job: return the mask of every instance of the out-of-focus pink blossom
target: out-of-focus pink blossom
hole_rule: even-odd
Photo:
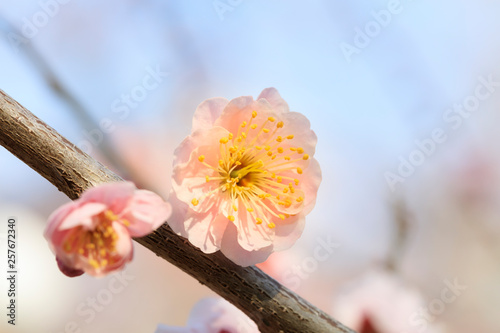
[[[222,298],[205,298],[198,302],[193,308],[190,314],[186,327],[173,327],[160,324],[154,333],[258,333],[259,331],[255,323],[251,320],[242,312],[234,306]]]
[[[396,276],[383,271],[370,271],[369,273],[345,286],[335,298],[332,315],[345,325],[361,333],[439,333],[443,332],[441,327],[423,317],[419,317],[419,310],[423,309],[425,305],[422,296],[417,290],[409,288]]]
[[[120,269],[133,258],[133,250],[131,237],[140,237],[150,233],[164,223],[171,213],[171,205],[152,192],[144,190],[137,190],[132,182],[119,182],[99,185],[84,192],[80,198],[62,206],[49,216],[45,236],[51,249],[55,253],[58,265],[63,273],[71,277],[80,275],[84,273],[98,277]]]
[[[264,261],[272,252],[287,249],[300,237],[304,227],[305,217],[314,207],[317,192],[321,179],[320,166],[313,157],[317,140],[308,120],[302,114],[289,111],[287,104],[273,87],[263,91],[255,102],[252,97],[240,97],[229,101],[222,98],[209,99],[199,105],[194,115],[192,132],[175,151],[171,200],[175,211],[169,223],[173,229],[207,254],[220,249],[227,257],[239,265],[246,266]]]

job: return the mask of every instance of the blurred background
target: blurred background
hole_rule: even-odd
[[[102,0],[2,0],[0,6],[0,88],[89,154],[138,185],[168,198],[173,149],[190,133],[192,115],[200,102],[211,97],[257,96],[265,87],[276,87],[291,109],[307,115],[318,138],[316,156],[324,172],[316,207],[309,217],[303,236],[292,249],[272,256],[261,268],[317,306],[362,333],[447,332],[499,332],[500,281],[500,131],[500,39],[494,36],[500,27],[498,2],[489,0],[397,1],[284,1],[208,0],[204,1]],[[2,271],[6,272],[6,220],[10,215],[18,218],[18,314],[16,326],[8,325],[2,312],[1,332],[153,332],[158,323],[183,327],[194,303],[213,292],[135,243],[135,260],[120,274],[96,280],[87,276],[70,279],[61,274],[42,234],[48,214],[70,199],[4,149],[0,148],[0,237]],[[6,279],[1,277],[2,309],[7,304]]]

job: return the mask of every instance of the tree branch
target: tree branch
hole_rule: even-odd
[[[344,332],[353,332],[271,278],[255,267],[241,267],[233,263],[218,252],[214,254],[205,254],[193,246],[185,239],[176,234],[165,224],[152,234],[135,240],[159,256],[173,264],[195,278],[238,307],[257,323],[262,333],[291,332],[303,333]],[[0,144],[48,180],[69,197],[74,200],[86,189],[101,183],[123,180],[104,166],[85,153],[23,107],[0,89]]]

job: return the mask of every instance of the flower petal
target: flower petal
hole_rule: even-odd
[[[172,214],[167,222],[174,232],[179,235],[186,238],[189,236],[185,227],[185,223],[187,213],[189,206],[184,202],[178,199],[176,193],[172,190],[169,197],[168,201],[169,201],[172,207]]]
[[[315,205],[317,193],[322,179],[322,173],[319,164],[315,158],[311,159],[308,167],[304,171],[302,179],[304,180],[300,188],[304,191],[305,200],[304,205],[304,209],[302,214],[306,215],[311,212]]]
[[[132,197],[136,189],[135,185],[131,182],[116,182],[114,183],[99,184],[98,186],[86,190],[78,200],[90,202],[98,202],[104,204],[116,214],[120,214],[123,209],[127,206],[128,202]]]
[[[103,212],[107,209],[107,205],[100,203],[88,202],[86,203],[82,203],[72,210],[61,222],[58,228],[59,231],[67,230],[73,228],[77,226],[82,226],[88,229],[93,229],[94,225],[93,218],[97,215]]]
[[[202,102],[197,108],[194,114],[192,124],[192,132],[199,130],[204,130],[213,126],[216,120],[220,115],[225,106],[230,102],[225,98],[219,98],[214,98],[208,99]]]
[[[267,88],[263,90],[257,99],[257,100],[261,99],[265,99],[269,102],[273,109],[274,110],[279,113],[284,113],[289,112],[289,108],[288,104],[280,95],[276,89],[271,87],[272,88]]]
[[[84,271],[79,269],[75,269],[71,267],[67,266],[57,257],[56,258],[56,262],[57,260],[58,267],[62,273],[69,277],[76,277],[81,275],[84,274]]]
[[[245,209],[239,209],[235,217],[234,225],[236,226],[238,234],[238,242],[243,249],[249,251],[257,250],[268,246],[272,244],[274,239],[274,231],[265,224],[256,224],[254,219],[251,214]],[[239,207],[245,207],[240,199]]]
[[[305,226],[305,214],[300,214],[295,216],[291,216],[278,224],[275,229],[274,246],[274,251],[280,251],[285,250],[291,247],[297,240],[302,234],[303,230]]]
[[[283,130],[286,130],[287,134],[293,134],[294,138],[289,142],[297,147],[302,147],[306,153],[312,157],[315,152],[315,147],[317,143],[317,137],[314,131],[310,130],[310,123],[308,119],[303,115],[297,112],[289,112],[283,114],[280,119],[284,122]]]
[[[185,222],[185,229],[188,234],[188,238],[191,243],[196,246],[205,253],[213,253],[220,249],[221,244],[225,230],[228,224],[229,220],[218,212],[216,205],[215,208],[204,213],[198,213],[193,211],[189,211]]]
[[[174,156],[173,180],[178,184],[180,184],[184,178],[196,176],[204,177],[210,169],[203,165],[198,160],[199,155],[205,155],[207,159],[206,163],[216,166],[218,165],[218,159],[216,158],[219,147],[219,140],[223,137],[228,135],[228,131],[221,127],[214,127],[210,129],[198,131],[187,137],[175,151]]]
[[[49,241],[51,240],[54,234],[66,217],[69,214],[78,208],[79,204],[74,201],[69,202],[63,205],[57,209],[50,215],[48,219],[47,226],[44,233],[44,237]]]
[[[260,263],[265,261],[273,251],[273,245],[254,251],[248,251],[242,248],[238,241],[238,235],[236,227],[232,224],[228,224],[221,245],[221,252],[229,259],[235,263],[241,266],[245,267]]]
[[[196,304],[191,311],[188,321],[187,326],[195,332],[211,333],[230,332],[258,333],[259,332],[255,323],[248,318],[243,312],[227,301],[221,298],[210,297],[203,299]]]
[[[153,192],[145,190],[137,190],[125,211],[127,213],[123,215],[131,224],[127,227],[129,232],[132,237],[141,237],[155,230],[165,222],[170,216],[172,212],[171,205],[163,200],[163,199]]]
[[[264,99],[262,99],[255,101],[250,97],[240,97],[230,101],[229,103],[223,111],[220,118],[216,119],[215,126],[219,126],[224,128],[235,135],[237,134],[243,121],[249,122],[253,111],[257,111],[257,117],[252,121],[256,124],[262,124],[270,117],[279,117],[278,113],[272,109],[272,107],[268,101]]]

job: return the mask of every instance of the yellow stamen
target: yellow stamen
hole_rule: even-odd
[[[220,194],[229,204],[226,218],[234,223],[238,209],[246,210],[257,225],[263,224],[270,228],[274,228],[276,222],[271,222],[270,218],[282,219],[286,218],[287,214],[280,214],[272,208],[278,206],[290,207],[295,201],[302,202],[305,198],[299,197],[303,192],[299,190],[299,180],[281,173],[294,170],[301,175],[302,169],[293,164],[309,158],[309,155],[299,156],[292,158],[294,152],[305,153],[302,148],[281,146],[283,141],[295,138],[293,134],[281,136],[276,134],[284,127],[284,121],[279,121],[274,117],[269,117],[255,121],[257,111],[252,111],[252,116],[241,122],[237,133],[233,136],[231,132],[225,137],[220,137],[220,146],[213,156],[207,156],[208,160],[216,161],[213,166],[206,162],[207,158],[203,155],[198,156],[199,161],[211,172],[206,172],[205,180],[211,184],[218,184],[212,188],[205,188],[202,195],[192,199],[191,203],[196,206],[210,195]],[[113,237],[117,237],[115,232],[105,233],[103,240],[107,243],[103,248],[109,249],[107,245]],[[96,261],[102,265],[103,258],[96,257]],[[269,122],[274,122],[277,127],[271,128]],[[94,237],[92,243],[98,244],[98,238]],[[286,153],[289,147],[291,153]]]
[[[112,221],[115,221],[119,219],[117,215],[116,215],[110,210],[106,210],[105,213],[104,212],[106,218]]]
[[[89,259],[89,263],[92,267],[96,268],[96,269],[100,267],[98,262],[94,259]]]

